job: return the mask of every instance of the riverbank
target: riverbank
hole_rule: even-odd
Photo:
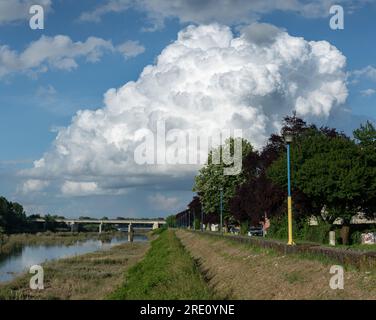
[[[120,232],[105,232],[100,234],[95,232],[77,232],[73,233],[69,232],[42,232],[44,233],[28,234],[24,233],[20,234],[2,235],[2,238],[0,240],[0,256],[8,254],[12,251],[26,244],[31,245],[54,245],[58,244],[65,245],[70,245],[75,243],[78,241],[84,241],[90,239],[96,239],[104,241],[109,240],[114,236],[125,237],[124,233]]]
[[[126,300],[138,299],[143,300],[152,300],[156,299],[171,300],[189,300],[214,299],[217,297],[207,285],[206,281],[198,269],[195,262],[190,256],[172,230],[161,230],[159,237],[151,243],[151,247],[144,259],[133,267],[129,269],[122,284],[115,292],[108,296],[109,299]]]
[[[199,264],[201,272],[209,279],[208,284],[214,291],[231,299],[361,299],[376,299],[376,270],[361,271],[350,267],[345,269],[343,290],[334,290],[330,288],[329,283],[330,279],[333,275],[329,273],[331,265],[338,264],[328,260],[310,258],[297,255],[284,255],[273,250],[261,248],[233,241],[224,237],[213,237],[206,235],[177,229],[176,234],[186,249]]]
[[[149,242],[134,242],[117,245],[108,250],[95,252],[64,259],[50,261],[43,264],[44,272],[44,290],[31,290],[29,287],[30,274],[25,274],[6,284],[0,285],[0,300],[13,299],[47,299],[52,300],[61,299],[65,300],[96,299],[103,299],[112,292],[123,280],[124,272],[142,259],[150,246]]]

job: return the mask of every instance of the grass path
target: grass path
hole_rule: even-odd
[[[152,242],[151,247],[144,259],[129,270],[126,275],[124,283],[112,294],[109,297],[109,299],[164,299],[169,300],[182,299],[186,300],[193,299],[211,299],[215,298],[197,268],[194,262],[172,230],[167,230],[162,232],[157,239]]]
[[[226,239],[217,238],[186,231],[178,230],[176,234],[190,254],[199,262],[201,270],[209,280],[209,284],[215,292],[232,299],[376,299],[376,270],[364,271],[359,271],[352,269],[345,270],[344,283],[344,290],[332,290],[329,286],[329,280],[333,275],[329,273],[331,264],[322,261],[307,259],[293,255],[284,256],[273,251],[253,247]]]

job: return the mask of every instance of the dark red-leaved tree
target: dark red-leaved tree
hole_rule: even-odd
[[[259,152],[255,151],[250,153],[243,161],[243,165],[244,169],[247,173],[247,181],[238,187],[234,196],[230,201],[230,210],[235,219],[240,222],[247,221],[256,226],[265,214],[269,217],[278,216],[284,214],[286,210],[286,198],[287,191],[285,188],[275,184],[267,177],[266,172],[269,166],[280,157],[285,150],[284,134],[289,133],[295,136],[302,135],[306,130],[310,129],[305,122],[294,114],[293,116],[285,117],[281,131],[281,135],[273,134],[270,137],[266,146]],[[295,204],[298,211],[297,214],[304,214],[313,208],[306,196],[297,190],[294,193]]]

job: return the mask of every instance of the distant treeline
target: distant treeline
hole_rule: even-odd
[[[22,205],[16,202],[9,201],[4,197],[0,197],[0,233],[5,233],[9,234],[12,233],[33,232],[38,231],[39,225],[32,221],[37,217],[35,216],[27,216]],[[47,220],[52,220],[52,216],[51,219],[47,215]]]
[[[0,197],[0,233],[12,234],[13,233],[31,233],[43,231],[57,231],[70,230],[69,226],[61,222],[56,221],[60,219],[66,219],[64,216],[47,214],[42,216],[38,214],[27,216],[22,205],[16,202],[9,201],[4,197]],[[79,231],[83,231],[94,232],[98,231],[98,224],[79,224]],[[98,220],[112,220],[110,219],[120,220],[125,220],[129,219],[136,220],[163,220],[163,218],[151,219],[153,218],[131,218],[119,217],[113,218],[103,217]],[[111,225],[104,225],[102,231],[111,231],[115,229],[115,227]],[[97,220],[99,219],[86,216],[80,216],[78,220]],[[37,222],[34,220],[43,218],[46,222]]]

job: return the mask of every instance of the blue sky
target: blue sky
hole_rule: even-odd
[[[257,22],[264,22],[285,30],[290,36],[301,37],[308,41],[327,40],[346,57],[347,64],[345,70],[348,74],[347,84],[348,98],[327,117],[319,120],[318,124],[329,123],[348,133],[362,121],[376,119],[376,72],[374,31],[376,26],[376,1],[344,1],[345,17],[345,30],[332,30],[329,26],[330,15],[325,7],[312,15],[305,5],[310,2],[302,1],[302,8],[289,8],[285,10],[271,6],[251,6],[224,14],[224,8],[209,1],[203,8],[183,0],[176,1],[179,5],[169,11],[168,1],[159,0],[161,11],[156,7],[149,7],[141,1],[119,1],[123,5],[114,9],[109,5],[115,1],[71,0],[45,0],[45,30],[31,30],[29,26],[29,16],[26,12],[12,18],[11,6],[4,9],[11,10],[7,19],[0,15],[0,48],[8,48],[20,54],[33,42],[37,42],[43,37],[53,38],[58,35],[68,36],[73,43],[80,42],[85,43],[89,37],[95,37],[104,41],[98,48],[100,55],[96,62],[87,61],[90,53],[77,54],[73,58],[76,64],[74,68],[60,68],[55,60],[46,60],[36,67],[25,64],[21,70],[8,65],[5,74],[1,75],[1,65],[7,62],[0,56],[0,194],[24,204],[28,213],[55,213],[72,217],[81,215],[104,216],[162,216],[184,207],[192,196],[191,189],[194,173],[189,173],[183,178],[161,179],[161,183],[145,181],[136,187],[129,187],[123,192],[70,196],[62,195],[61,189],[50,184],[46,189],[35,192],[22,192],[22,185],[26,179],[19,170],[33,168],[33,162],[52,149],[60,128],[69,127],[77,110],[95,110],[104,106],[103,97],[108,89],[121,87],[130,81],[136,81],[145,66],[155,64],[158,54],[177,39],[178,32],[191,24],[198,25],[216,22],[231,27],[235,38],[243,26]],[[118,46],[130,41],[143,51],[126,57],[119,51]],[[39,1],[15,0],[8,3],[26,8]],[[97,12],[103,12],[90,19],[82,19],[84,13],[93,15]],[[233,6],[241,6],[243,1],[237,0]],[[64,176],[64,171],[59,177],[53,176],[53,181]],[[341,113],[338,108],[350,110]]]

